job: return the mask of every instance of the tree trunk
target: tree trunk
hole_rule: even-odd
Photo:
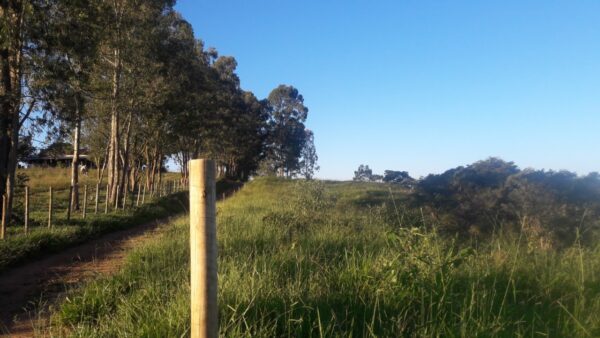
[[[19,126],[19,112],[17,109],[13,114],[12,124],[11,139],[8,166],[8,177],[6,185],[7,207],[7,215],[9,215],[9,220],[12,213],[12,207],[14,198],[14,194],[16,171],[17,165],[18,139],[20,127]]]
[[[6,194],[7,200],[6,214],[11,215],[14,196],[14,190],[17,162],[18,143],[19,139],[22,90],[21,86],[23,70],[22,56],[23,42],[24,7],[22,1],[1,1],[0,6],[1,14],[9,26],[14,27],[8,38],[8,43],[2,44],[6,46],[0,53],[2,57],[2,80],[1,85],[4,90],[3,104],[0,119],[0,142],[0,174],[2,181],[0,185],[0,193]]]
[[[110,145],[107,145],[104,155],[103,163],[101,169],[99,166],[97,169],[97,181],[98,185],[102,185],[102,180],[104,176],[104,172],[107,166],[108,157],[109,149]]]
[[[79,181],[79,156],[80,140],[81,120],[78,101],[76,104],[76,119],[74,132],[73,139],[73,157],[71,167],[71,185],[72,189],[71,200],[71,210],[79,210],[79,191],[78,187]]]
[[[6,184],[8,177],[8,161],[10,145],[10,138],[8,133],[9,127],[9,117],[12,111],[10,101],[9,99],[3,99],[1,103],[0,120],[0,198],[4,195]],[[11,94],[10,68],[8,56],[8,48],[4,48],[0,51],[1,75],[0,93],[2,94],[1,98],[9,98]]]
[[[124,140],[122,155],[122,174],[120,178],[119,185],[124,190],[128,189],[129,185],[128,184],[128,180],[130,169],[129,159],[130,147],[131,124],[132,120],[132,112],[130,111],[127,116],[125,129],[122,137]]]
[[[120,52],[118,48],[114,48],[114,61],[112,85],[111,104],[111,129],[109,143],[108,168],[108,176],[107,180],[110,187],[109,202],[113,205],[118,194],[119,174],[119,110],[117,105],[119,96],[121,67]]]

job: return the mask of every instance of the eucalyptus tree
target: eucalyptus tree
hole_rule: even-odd
[[[245,180],[258,169],[258,165],[266,154],[266,143],[268,135],[268,127],[267,122],[269,117],[268,110],[268,104],[266,100],[258,100],[252,92],[246,91],[241,92],[241,101],[240,110],[233,125],[235,138],[230,150],[230,156],[231,160],[229,164],[230,172],[230,177],[237,179]]]
[[[36,107],[36,99],[29,92],[30,75],[36,70],[39,51],[39,46],[43,44],[48,35],[45,18],[46,10],[54,1],[50,0],[7,0],[0,2],[0,196],[6,196],[8,201],[7,212],[2,216],[7,218],[12,209],[20,134],[22,128]]]
[[[141,128],[144,135],[143,141],[144,157],[149,169],[146,173],[146,182],[148,189],[152,187],[166,157],[177,154],[181,157],[188,157],[189,152],[193,152],[197,145],[198,131],[202,126],[202,110],[197,95],[205,89],[205,73],[209,61],[204,52],[202,43],[195,39],[191,25],[181,17],[179,13],[173,11],[162,16],[159,24],[156,28],[156,35],[157,41],[151,53],[160,66],[157,70],[155,82],[157,98],[154,103],[146,112]]]
[[[109,70],[99,77],[108,83],[109,91],[108,99],[110,103],[108,114],[110,122],[110,134],[108,142],[107,180],[110,187],[109,200],[112,204],[120,195],[119,187],[123,188],[121,184],[126,174],[123,170],[127,160],[124,154],[127,150],[129,135],[122,137],[120,133],[130,131],[133,118],[132,111],[136,108],[135,95],[131,95],[127,91],[135,90],[136,86],[134,76],[138,74],[135,67],[145,63],[140,63],[140,55],[147,55],[146,42],[154,41],[151,35],[159,20],[164,13],[171,11],[175,1],[169,0],[103,0],[102,4],[107,9],[104,26],[106,33],[101,45],[101,56],[104,66],[100,70]]]
[[[270,128],[269,151],[267,160],[271,169],[279,176],[291,176],[299,169],[301,153],[306,141],[305,123],[308,113],[308,109],[304,104],[304,99],[297,89],[292,86],[286,85],[280,85],[271,92],[268,97],[268,101],[270,105],[271,113],[269,122]]]
[[[51,33],[47,39],[47,43],[44,47],[44,54],[39,71],[35,75],[39,97],[44,101],[48,112],[52,113],[55,119],[67,124],[72,133],[73,157],[71,167],[71,196],[70,205],[74,211],[79,209],[79,174],[78,170],[82,124],[87,117],[87,109],[95,90],[92,74],[95,66],[98,61],[98,48],[102,32],[100,26],[101,10],[94,1],[67,0],[59,0],[47,8],[49,14],[46,19],[48,29]]]
[[[315,172],[321,168],[317,165],[318,157],[314,143],[314,134],[311,130],[305,129],[305,143],[302,149],[301,153],[301,157],[299,165],[299,173],[303,176],[308,180],[313,179]]]

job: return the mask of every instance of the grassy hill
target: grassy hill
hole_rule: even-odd
[[[437,234],[433,222],[423,212],[406,207],[404,190],[379,184],[327,182],[301,182],[259,178],[248,184],[236,195],[218,205],[220,333],[225,337],[472,336],[547,336],[581,337],[600,336],[600,244],[592,247],[577,244],[562,250],[544,248],[523,233],[497,234],[484,242],[466,241]],[[144,336],[177,337],[189,334],[189,250],[187,217],[178,220],[158,238],[129,255],[126,266],[118,275],[96,281],[74,291],[60,307],[53,320],[55,333],[84,337]]]

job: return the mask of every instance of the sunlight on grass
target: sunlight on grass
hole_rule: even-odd
[[[437,234],[419,217],[403,217],[403,192],[385,186],[350,183],[306,183],[260,178],[250,183],[234,196],[218,205],[220,334],[225,337],[287,337],[508,336],[558,336],[579,337],[600,336],[600,247],[574,246],[566,250],[530,250],[526,238],[517,234],[501,234],[484,244],[470,245]],[[188,225],[185,217],[178,220],[158,238],[135,250],[128,258],[125,268],[116,276],[95,281],[69,295],[54,318],[54,333],[85,337],[145,336],[178,337],[189,333],[189,272]]]

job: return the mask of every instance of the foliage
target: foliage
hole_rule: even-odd
[[[441,226],[450,233],[488,234],[505,227],[524,228],[537,236],[548,245],[560,245],[571,244],[581,235],[585,241],[591,241],[600,225],[600,176],[595,173],[580,177],[573,173],[562,171],[558,172],[527,169],[522,171],[513,163],[493,158],[466,166],[451,169],[439,175],[430,175],[419,181],[414,201],[419,205],[429,206],[436,215]]]
[[[395,183],[400,184],[406,187],[411,188],[416,184],[416,180],[411,177],[408,173],[409,172],[403,171],[385,170],[383,177],[383,182],[390,183]]]
[[[314,143],[314,136],[313,132],[307,129],[305,132],[306,134],[306,139],[305,144],[301,152],[301,159],[299,165],[299,174],[303,176],[308,180],[312,179],[316,171],[317,171],[321,168],[317,165],[318,157]]]
[[[298,171],[303,170],[303,174],[311,176],[316,162],[316,154],[312,140],[313,133],[306,130],[304,123],[308,115],[308,109],[304,104],[304,98],[294,86],[280,85],[271,92],[268,97],[268,102],[271,113],[268,121],[269,127],[269,135],[267,147],[267,155],[266,162],[269,171],[275,173],[281,177],[293,177]],[[300,163],[303,152],[305,156],[304,163]]]
[[[372,169],[370,169],[368,165],[364,165],[362,163],[354,173],[353,181],[358,181],[363,181],[361,182],[372,181],[373,176]]]
[[[179,165],[184,183],[188,178],[187,163],[191,158],[207,157],[217,160],[220,177],[236,180],[247,180],[256,173],[261,162],[270,164],[268,169],[291,177],[300,174],[310,178],[318,168],[312,133],[305,128],[308,110],[299,91],[291,85],[280,85],[271,92],[268,99],[259,99],[252,93],[241,88],[236,59],[232,56],[220,56],[216,49],[207,47],[195,37],[192,27],[174,8],[174,0],[111,0],[89,1],[67,0],[16,0],[0,2],[0,20],[0,94],[0,196],[8,191],[10,207],[13,203],[17,161],[32,151],[18,144],[28,145],[32,136],[41,136],[71,144],[74,156],[72,166],[77,167],[79,149],[85,148],[97,166],[106,169],[96,178],[100,182],[106,174],[111,204],[121,198],[135,186],[144,185],[151,191],[156,187],[168,159],[173,158]],[[73,201],[78,201],[78,173],[72,170]]]
[[[579,337],[600,335],[600,249],[598,245],[587,247],[577,244],[564,250],[529,250],[528,236],[497,233],[489,242],[466,247],[427,229],[428,218],[414,219],[399,228],[370,215],[367,210],[393,198],[385,185],[380,184],[331,182],[316,184],[270,179],[255,179],[233,197],[218,205],[219,271],[219,303],[220,335],[224,337],[306,337],[313,336],[354,337],[489,336],[493,337],[541,335]],[[186,218],[175,221],[160,237],[130,253],[124,269],[115,276],[100,279],[72,292],[62,304],[54,320],[56,331],[79,337],[152,336],[185,336],[189,331],[189,259],[188,224]],[[309,196],[323,198],[326,207],[288,208]],[[305,219],[303,214],[310,209],[312,222],[302,224],[304,228],[290,235],[289,226]],[[403,196],[394,194],[400,212],[408,206]]]

